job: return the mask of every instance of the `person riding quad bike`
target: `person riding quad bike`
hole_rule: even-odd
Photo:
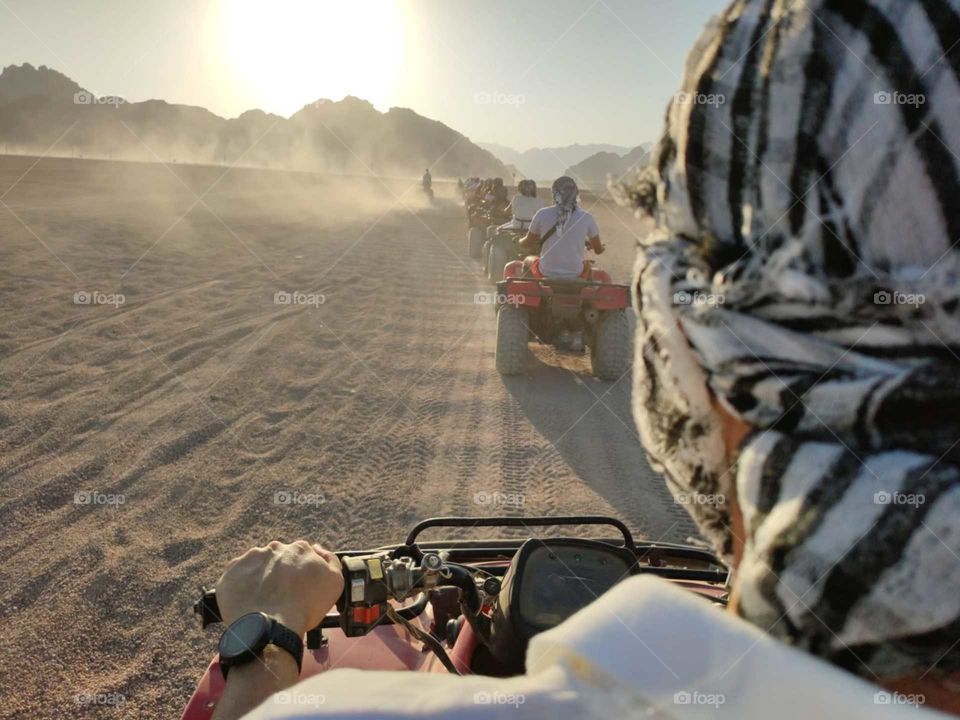
[[[527,234],[519,243],[519,249],[532,253],[526,260],[524,271],[532,277],[554,279],[590,279],[593,270],[591,263],[584,258],[584,250],[589,248],[599,255],[605,251],[605,246],[601,243],[598,225],[592,214],[578,206],[579,190],[575,180],[563,175],[552,184],[553,205],[539,209],[530,223]],[[558,339],[558,344],[576,351],[583,348],[582,334],[564,331]]]
[[[501,177],[496,177],[492,182],[489,193],[485,198],[485,203],[492,212],[495,213],[505,207],[508,203],[508,192]]]
[[[502,278],[503,269],[506,263],[520,257],[518,242],[529,228],[533,218],[543,206],[543,201],[538,197],[536,181],[527,179],[519,181],[518,190],[510,202],[511,219],[500,225],[489,229],[487,241],[484,246],[483,253],[486,273],[490,279],[496,281]]]
[[[499,226],[499,230],[528,230],[531,222],[536,214],[543,206],[543,201],[538,197],[536,181],[527,179],[520,181],[517,188],[518,192],[510,202],[512,217],[510,221]]]
[[[432,176],[428,167],[422,177],[421,183],[423,191],[428,197],[432,201],[434,197],[434,193],[432,187]]]
[[[590,265],[584,258],[585,247],[600,255],[606,250],[600,239],[599,229],[594,215],[578,206],[579,190],[575,180],[564,175],[555,181],[552,187],[553,205],[539,209],[530,223],[527,234],[520,242],[520,247],[530,252],[529,271],[532,276],[550,278],[571,278],[584,277],[589,274]]]

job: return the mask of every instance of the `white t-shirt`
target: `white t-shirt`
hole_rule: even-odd
[[[540,256],[540,270],[546,277],[577,278],[583,271],[585,243],[589,238],[599,237],[599,228],[592,214],[578,207],[570,216],[563,231],[556,230],[543,245]],[[528,231],[542,237],[557,224],[559,210],[555,205],[540,209],[535,215]]]
[[[331,670],[303,681],[285,693],[278,693],[247,715],[244,720],[320,719],[379,720],[385,716],[395,720],[608,720],[615,718],[690,720],[809,720],[813,718],[843,718],[847,720],[935,720],[947,716],[908,705],[874,685],[774,639],[705,600],[660,579],[641,575],[624,581],[559,626],[534,638],[527,651],[527,674],[516,677],[456,676],[440,673],[380,672],[349,669]]]
[[[512,215],[517,220],[524,222],[530,222],[538,211],[543,207],[543,200],[538,197],[530,197],[517,193],[513,198],[511,202]]]

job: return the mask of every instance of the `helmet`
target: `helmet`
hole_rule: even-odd
[[[518,190],[523,196],[534,197],[537,195],[537,186],[535,181],[531,179],[527,179],[525,180],[521,180],[518,186]]]
[[[494,179],[493,183],[494,187],[499,188],[503,186],[504,182],[502,178],[498,177]]]

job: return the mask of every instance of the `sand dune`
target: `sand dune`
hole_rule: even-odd
[[[585,360],[539,350],[527,376],[506,381],[493,370],[495,319],[490,308],[474,305],[474,293],[489,288],[464,250],[462,217],[450,188],[440,187],[440,203],[430,208],[411,185],[300,174],[213,168],[45,159],[0,157],[0,250],[0,612],[4,620],[0,677],[10,699],[0,706],[0,717],[176,718],[215,647],[215,632],[201,632],[188,611],[200,582],[214,582],[226,560],[254,544],[304,536],[337,548],[396,542],[411,523],[430,515],[606,513],[623,518],[643,535],[682,542],[692,527],[647,465],[629,414],[629,377],[614,385],[593,380]],[[625,280],[633,257],[632,218],[595,207],[611,251],[604,263]],[[74,699],[80,693],[117,693],[125,699],[116,708],[80,706]],[[500,508],[483,502],[496,492],[523,502]],[[92,304],[76,304],[75,293],[86,293]]]

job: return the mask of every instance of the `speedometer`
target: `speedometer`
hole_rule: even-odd
[[[542,545],[532,550],[524,567],[517,610],[524,621],[540,631],[555,626],[596,599],[629,573],[630,567],[624,557],[605,548],[597,548],[580,545]]]

